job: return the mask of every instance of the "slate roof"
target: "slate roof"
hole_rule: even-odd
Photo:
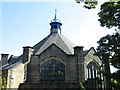
[[[15,56],[11,55],[12,56],[8,59],[8,63],[13,63],[17,61],[15,60],[17,60],[19,56]]]
[[[95,47],[92,47],[88,50],[83,51],[83,56],[86,56],[92,49],[96,52],[94,48]]]
[[[83,56],[86,56],[88,54],[89,50],[85,50],[84,52],[83,50]]]
[[[14,67],[14,69],[16,65],[17,66],[21,64],[22,64],[22,55],[18,56],[16,56],[10,55],[12,56],[8,59],[8,63],[7,64],[2,66],[3,67],[0,67],[0,70],[2,68],[3,69],[9,69]]]
[[[62,34],[56,33],[52,33],[54,34],[51,34],[46,37],[41,41],[34,46],[33,45],[34,53],[34,54],[39,55],[40,54],[50,46],[50,45],[55,44],[57,46],[67,54],[74,54],[74,49],[73,48],[75,45],[64,36]]]

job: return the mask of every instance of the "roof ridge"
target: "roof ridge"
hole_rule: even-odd
[[[70,44],[74,45],[75,47],[75,44],[69,40],[69,39],[64,36],[65,35],[60,34],[60,36],[64,37],[66,40],[70,42]]]
[[[64,36],[58,33],[51,34],[43,40],[39,42],[37,48],[36,48],[35,54],[39,54],[42,53],[44,50],[47,49],[50,45],[54,43],[55,45],[57,45],[61,50],[63,50],[64,52],[68,54],[73,54],[74,53],[74,50],[73,50],[73,43],[69,41],[71,41],[64,37]],[[47,39],[46,39],[47,38]],[[42,41],[43,41],[43,42]],[[42,44],[41,44],[42,43]],[[40,45],[40,46],[39,46]]]
[[[70,52],[73,52],[72,54],[74,54],[74,50],[74,48],[76,45],[63,35],[61,33],[62,39],[63,39],[67,42],[64,43],[66,43],[68,48],[71,49],[70,47],[72,47],[72,51]],[[69,45],[71,46],[68,46]]]
[[[51,35],[50,34],[44,38],[36,44],[33,46],[34,50],[34,54],[35,53],[37,52],[37,48],[38,50],[48,39]]]
[[[68,46],[69,45],[66,45],[67,43],[63,40],[62,35],[65,39],[68,39],[64,37],[65,36],[61,34],[61,36],[59,33],[60,39],[61,37],[63,41],[68,49],[71,53],[72,53],[72,52]],[[68,43],[69,43],[69,42],[68,41]]]

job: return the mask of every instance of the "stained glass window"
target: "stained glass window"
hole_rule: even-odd
[[[50,59],[52,60],[49,60],[43,63],[40,67],[40,80],[47,81],[61,81],[65,80],[65,65],[60,61],[54,59]]]

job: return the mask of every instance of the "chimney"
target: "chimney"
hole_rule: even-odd
[[[74,53],[77,67],[78,71],[77,69],[78,73],[77,71],[78,78],[78,82],[84,82],[85,78],[84,64],[83,50],[83,46],[77,46],[75,47],[74,48]]]
[[[30,62],[31,56],[33,53],[33,48],[29,46],[25,46],[24,48],[23,46],[23,58],[22,62],[25,63]]]
[[[74,54],[77,56],[81,56],[83,52],[83,46],[77,46],[75,47],[74,48]]]
[[[9,54],[1,54],[1,62],[2,66],[8,63],[8,60],[7,62]]]

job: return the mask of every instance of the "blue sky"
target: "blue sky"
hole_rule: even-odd
[[[2,27],[0,31],[1,33],[1,38],[0,40],[1,44],[0,52],[3,53],[7,53],[11,55],[12,54],[16,56],[19,55],[21,55],[23,51],[22,47],[25,46],[32,46],[44,38],[49,34],[50,34],[50,26],[49,24],[54,17],[55,11],[56,8],[57,10],[57,16],[63,25],[61,26],[62,30],[62,34],[78,46],[84,46],[84,50],[89,49],[92,47],[97,47],[97,42],[101,37],[113,32],[113,30],[109,30],[100,26],[100,24],[97,19],[99,18],[97,14],[99,11],[100,6],[97,6],[97,8],[93,10],[88,10],[83,8],[82,5],[83,4],[78,4],[73,1],[73,2],[47,2],[21,2],[9,2],[5,1],[7,2],[0,2],[0,12],[3,14],[0,14],[0,20],[1,18],[2,22],[0,22],[1,27]]]
[[[62,34],[65,36],[75,44],[78,46],[84,46],[84,50],[88,49],[91,47],[95,47],[96,49],[97,43],[97,42],[100,38],[108,33],[114,32],[111,30],[109,30],[100,26],[99,22],[96,20],[99,18],[97,14],[99,11],[99,6],[97,6],[97,9],[91,10],[84,9],[82,6],[82,4],[78,4],[74,2],[2,2],[2,45],[2,51],[0,51],[2,53],[7,53],[15,55],[19,55],[22,54],[22,47],[25,46],[32,46],[34,45],[45,37],[50,33],[50,26],[49,24],[54,17],[55,9],[57,9],[57,14],[58,18],[61,22],[63,24],[61,28],[62,28]]]

